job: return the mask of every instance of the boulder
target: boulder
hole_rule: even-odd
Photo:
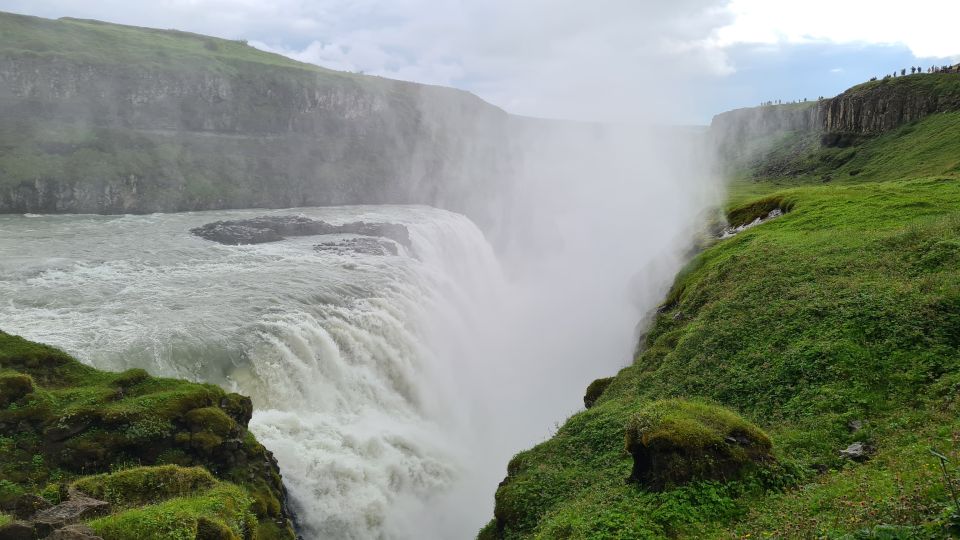
[[[75,490],[71,490],[67,501],[39,512],[33,518],[34,525],[39,537],[45,537],[55,530],[81,521],[108,513],[111,505],[106,502],[86,496]]]
[[[41,497],[34,494],[24,494],[19,497],[16,502],[14,514],[17,519],[28,520],[38,512],[51,507],[50,503]]]
[[[626,429],[626,448],[635,460],[629,481],[655,491],[697,480],[732,480],[751,468],[774,462],[771,452],[772,443],[764,432],[732,411],[712,404],[678,399],[651,402],[632,418]]]
[[[860,440],[849,445],[846,449],[840,450],[840,455],[845,458],[859,462],[867,460],[873,452],[873,448]]]
[[[103,540],[103,538],[96,535],[95,531],[87,525],[78,524],[69,525],[60,529],[56,530],[47,537],[47,540]]]
[[[20,521],[17,521],[0,526],[0,540],[34,540],[35,536],[34,532],[34,528],[31,523]]]

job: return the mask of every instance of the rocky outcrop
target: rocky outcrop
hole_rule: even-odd
[[[824,136],[823,142],[828,145],[843,145],[844,136],[868,136],[880,134],[932,114],[960,110],[960,72],[946,72],[931,74],[920,74],[869,82],[853,87],[833,98],[783,105],[769,105],[726,112],[715,116],[711,124],[711,135],[722,155],[728,156],[734,153],[747,153],[761,141],[767,140],[773,135],[791,132],[810,133]]]
[[[926,74],[874,82],[852,88],[832,99],[826,100],[820,112],[819,130],[829,133],[850,133],[868,135],[879,134],[935,113],[960,110],[960,74],[945,73],[932,75]],[[921,79],[926,77],[943,79],[946,85],[914,84],[909,79]]]
[[[769,105],[753,108],[744,108],[726,112],[716,115],[711,122],[710,135],[722,153],[727,154],[740,150],[745,146],[749,146],[752,140],[779,133],[796,131],[809,132],[821,130],[823,101],[783,105]]]
[[[85,366],[61,351],[0,332],[0,378],[26,377],[31,381],[30,390],[0,411],[0,436],[14,443],[0,446],[0,478],[8,488],[4,494],[19,493],[19,499],[0,498],[0,511],[16,510],[18,517],[29,517],[33,530],[46,533],[108,510],[100,497],[110,499],[119,489],[97,490],[96,486],[108,481],[89,475],[111,471],[121,465],[141,464],[145,470],[129,469],[115,473],[153,480],[116,482],[124,486],[144,485],[135,496],[150,498],[162,487],[178,485],[166,480],[173,473],[162,467],[199,467],[220,481],[242,484],[243,498],[257,501],[251,508],[258,524],[278,531],[276,538],[293,538],[291,516],[276,458],[247,431],[252,412],[251,399],[213,386],[168,379],[155,379],[137,368],[121,373],[107,373]],[[73,486],[45,496],[58,498],[60,504],[50,507],[30,493],[38,486],[55,485],[64,472],[74,479]],[[121,500],[109,500],[122,506],[133,502],[133,494]]]
[[[362,236],[379,237],[390,239],[406,247],[412,247],[408,229],[403,224],[354,222],[339,225],[335,225],[319,220],[315,220],[301,216],[264,216],[251,219],[214,222],[191,230],[192,233],[205,239],[229,245],[258,244],[283,240],[287,236],[304,236],[338,234],[353,234]]]

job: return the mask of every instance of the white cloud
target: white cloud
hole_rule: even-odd
[[[838,43],[903,44],[917,57],[957,57],[960,53],[957,25],[960,20],[960,2],[953,0],[913,0],[908,3],[885,0],[816,0],[773,2],[769,0],[731,0],[729,7],[735,18],[732,24],[719,30],[717,44],[721,46],[736,43],[800,43],[818,41]]]
[[[78,2],[74,0],[0,0],[0,8],[46,16],[72,15],[147,26],[172,27],[231,38],[245,38],[259,47],[331,68],[466,88],[513,112],[529,115],[607,120],[646,118],[651,114],[667,117],[671,111],[684,110],[689,96],[681,92],[689,78],[730,72],[725,54],[708,40],[714,30],[730,21],[721,7],[726,0],[595,0],[587,3],[580,0],[281,0],[179,0]]]

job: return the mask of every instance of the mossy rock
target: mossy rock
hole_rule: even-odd
[[[112,380],[113,385],[122,388],[130,388],[148,380],[150,378],[149,374],[144,369],[135,368],[120,373]]]
[[[587,388],[583,400],[586,408],[590,409],[614,379],[613,377],[595,379]]]
[[[224,438],[238,435],[239,432],[237,423],[221,409],[216,407],[205,407],[192,410],[187,413],[184,418],[192,433],[209,433]]]
[[[274,538],[294,538],[282,483],[274,458],[246,428],[253,407],[249,399],[211,385],[154,377],[137,368],[120,373],[103,372],[81,364],[61,351],[0,332],[0,373],[6,386],[17,390],[0,392],[3,397],[17,396],[17,401],[0,408],[0,510],[12,505],[18,495],[52,483],[70,483],[96,497],[108,499],[126,515],[139,505],[164,506],[203,501],[203,509],[195,515],[225,522],[237,536],[262,528],[278,530]],[[243,492],[243,513],[256,517],[253,525],[240,527],[207,511],[209,498],[195,494],[210,491],[209,479],[230,482]],[[124,527],[133,526],[134,517],[123,520]]]
[[[625,444],[634,461],[630,480],[652,490],[659,490],[697,480],[731,480],[737,478],[746,470],[761,464],[773,462],[771,441],[763,431],[731,410],[703,402],[672,399],[652,402],[633,417],[627,426]]]
[[[82,492],[95,498],[109,502],[115,507],[119,508],[150,504],[175,497],[186,496],[209,489],[215,485],[216,479],[203,467],[181,467],[173,465],[154,466],[136,467],[113,473],[85,477],[75,482],[73,486]]]
[[[729,226],[736,227],[751,223],[757,219],[765,217],[772,211],[778,209],[785,213],[789,212],[793,207],[793,203],[781,196],[770,196],[746,204],[733,209],[728,212],[727,219]]]
[[[252,401],[249,397],[234,393],[229,393],[220,400],[220,406],[226,413],[238,423],[244,426],[247,426],[252,417],[253,409]]]
[[[14,372],[0,374],[0,408],[6,408],[11,404],[17,402],[34,391],[33,379],[28,375]]]
[[[212,520],[205,517],[200,517],[197,522],[197,529],[196,540],[240,540],[238,536],[227,526],[221,522]]]

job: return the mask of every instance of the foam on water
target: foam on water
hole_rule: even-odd
[[[414,248],[395,257],[313,250],[316,238],[305,237],[256,246],[223,246],[192,237],[187,230],[211,221],[255,216],[271,212],[239,211],[133,216],[1,216],[0,226],[0,329],[61,347],[96,367],[115,370],[141,366],[156,374],[214,382],[251,396],[257,409],[250,428],[278,458],[305,538],[368,538],[413,537],[417,524],[406,519],[462,477],[470,438],[463,426],[470,407],[451,407],[477,367],[459,364],[481,308],[489,310],[503,290],[497,261],[480,231],[464,216],[424,207],[356,207],[296,210],[304,215],[332,222],[363,220],[402,223],[409,227]]]

